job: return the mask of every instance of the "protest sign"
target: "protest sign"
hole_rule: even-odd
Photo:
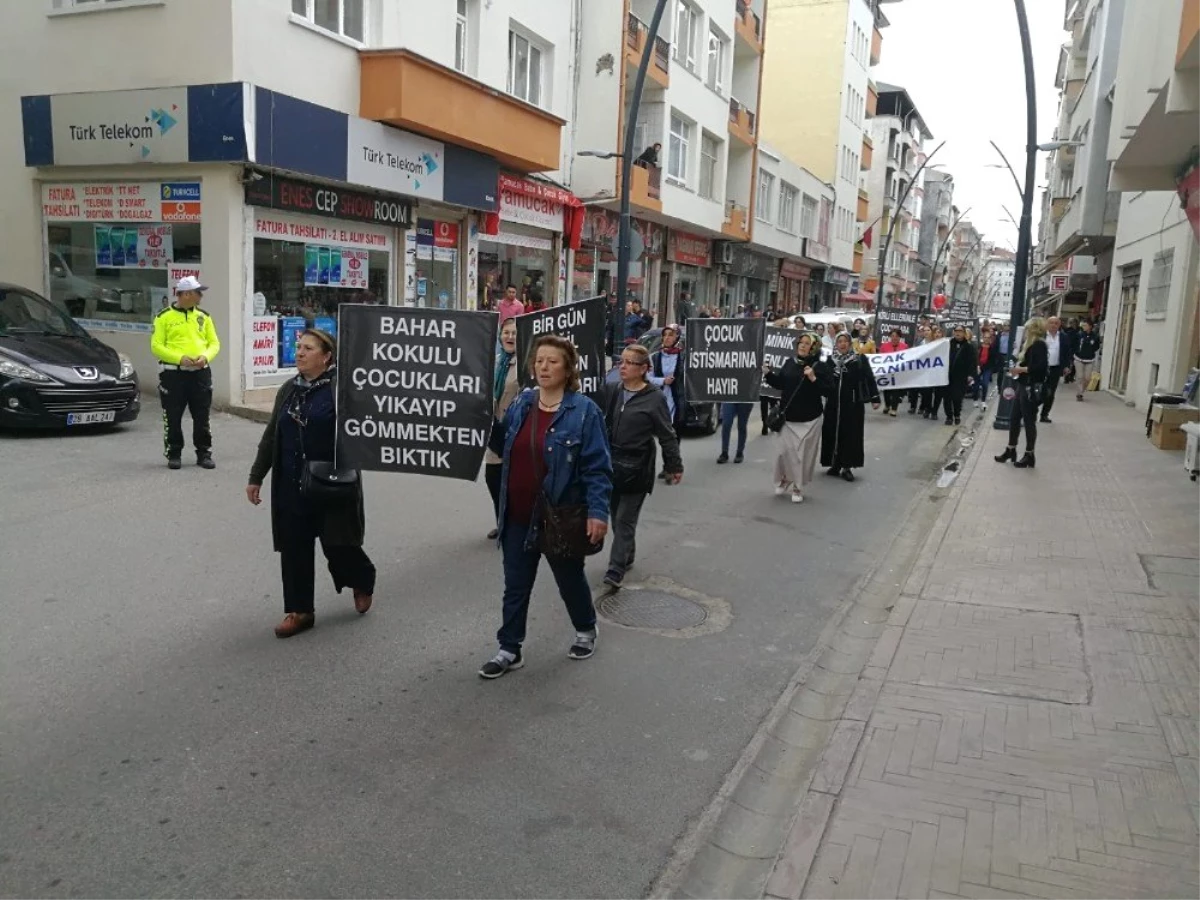
[[[686,324],[687,337],[686,344],[687,359],[686,388],[689,402],[751,403],[758,401],[762,380],[762,371],[766,322],[762,319],[710,319],[689,319]]]
[[[528,353],[535,339],[544,334],[555,334],[572,340],[579,352],[579,369],[582,393],[592,397],[600,392],[604,379],[604,359],[607,307],[605,297],[596,297],[517,316],[517,358],[527,386],[535,386],[535,379],[529,373]]]
[[[977,337],[978,320],[976,317],[968,315],[958,315],[952,314],[942,318],[941,322],[941,326],[948,337],[952,334],[954,328],[959,327],[963,327]]]
[[[867,357],[879,388],[885,390],[903,390],[946,386],[948,382],[949,339],[942,339],[894,353],[872,354]]]
[[[493,421],[493,387],[498,317],[492,313],[342,303],[339,309],[339,330],[337,411],[339,442],[338,465],[369,470],[475,480],[482,462]]]
[[[876,338],[878,343],[889,340],[890,332],[895,328],[899,328],[902,333],[904,342],[911,346],[915,343],[920,312],[914,309],[905,309],[894,307],[881,307],[877,309],[876,328]]]
[[[781,371],[785,363],[789,360],[795,358],[795,343],[805,332],[801,330],[781,327],[767,326],[765,332],[763,359],[763,365],[769,365],[777,372]],[[764,382],[761,387],[761,395],[775,399],[780,399],[780,391],[770,386]]]

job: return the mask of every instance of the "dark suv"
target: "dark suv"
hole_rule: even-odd
[[[690,403],[686,401],[686,383],[682,394],[684,399],[684,415],[683,428],[689,430],[697,430],[710,435],[715,432],[719,423],[719,412],[718,405],[714,403]],[[662,328],[656,328],[644,333],[638,342],[644,346],[653,354],[662,348]]]

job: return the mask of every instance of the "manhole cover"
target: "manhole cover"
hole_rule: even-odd
[[[704,623],[708,616],[707,610],[701,605],[688,599],[660,591],[641,589],[633,590],[627,589],[599,598],[597,604],[598,612],[605,618],[617,624],[633,628],[643,628],[669,630],[694,628]]]

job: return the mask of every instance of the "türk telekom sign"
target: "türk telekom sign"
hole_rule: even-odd
[[[498,178],[499,200],[499,217],[501,221],[523,224],[559,232],[563,230],[563,216],[564,204],[570,201],[571,195],[561,188],[516,177],[501,173]]]

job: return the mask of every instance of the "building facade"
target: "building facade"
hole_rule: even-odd
[[[950,173],[940,170],[927,170],[922,173],[923,197],[917,255],[917,272],[923,307],[927,307],[935,289],[941,288],[948,237],[957,217],[957,209],[953,203],[954,180]]]
[[[982,290],[976,308],[980,316],[992,318],[1010,318],[1011,314],[1015,268],[1015,254],[1011,251],[998,247],[992,247],[988,256]]]

